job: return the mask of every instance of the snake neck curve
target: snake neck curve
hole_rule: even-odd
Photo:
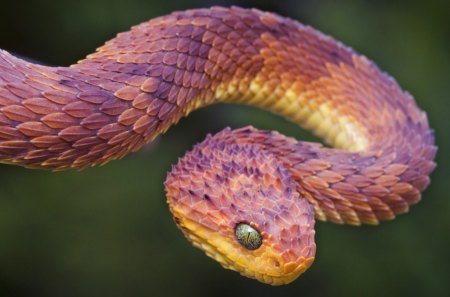
[[[217,8],[190,10],[153,19],[117,36],[85,59],[70,67],[46,67],[29,63],[0,51],[0,162],[47,169],[85,168],[119,158],[149,142],[194,109],[217,102],[232,102],[258,106],[282,115],[312,131],[339,150],[307,145],[301,142],[289,146],[291,151],[281,150],[268,142],[265,146],[281,157],[298,182],[300,191],[309,196],[319,218],[355,224],[393,218],[395,214],[407,211],[409,205],[417,202],[429,182],[429,175],[435,166],[434,159],[436,151],[433,134],[428,125],[426,114],[417,107],[411,95],[403,91],[393,79],[381,71],[371,62],[351,49],[311,28],[289,19],[256,10]],[[305,163],[319,163],[316,170],[306,169]],[[347,199],[339,199],[348,196],[354,200],[350,205]]]

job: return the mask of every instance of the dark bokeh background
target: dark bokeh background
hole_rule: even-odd
[[[450,111],[450,6],[448,1],[417,0],[399,1],[382,0],[374,1],[291,1],[81,0],[73,0],[2,1],[0,8],[0,48],[53,65],[67,65],[83,57],[120,31],[124,31],[133,25],[159,15],[186,8],[236,4],[274,11],[309,24],[335,37],[376,61],[380,67],[393,75],[403,87],[414,94],[420,106],[427,111],[439,145],[438,168],[433,174],[431,187],[426,191],[423,201],[408,214],[376,227],[359,228],[322,223],[317,224],[317,261],[307,273],[292,284],[284,287],[270,287],[225,270],[190,245],[176,228],[165,203],[163,183],[167,171],[184,152],[211,132],[217,132],[226,126],[239,127],[250,124],[260,128],[277,130],[304,140],[315,139],[294,125],[263,111],[241,106],[214,106],[194,113],[145,150],[104,166],[80,172],[51,173],[0,165],[0,296],[230,296],[450,296],[450,189],[449,182],[450,150],[449,123]]]

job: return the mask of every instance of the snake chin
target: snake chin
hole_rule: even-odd
[[[169,174],[165,183],[169,206],[174,216],[175,221],[184,234],[192,243],[218,262],[225,268],[234,270],[245,276],[273,285],[287,284],[295,279],[313,263],[316,249],[314,238],[314,214],[312,208],[305,199],[301,198],[289,173],[274,157],[258,144],[250,143],[226,143],[222,134],[234,132],[227,130],[213,137],[209,137],[182,158]],[[235,227],[243,221],[259,232],[262,237],[262,245],[252,251],[241,245],[235,236]]]

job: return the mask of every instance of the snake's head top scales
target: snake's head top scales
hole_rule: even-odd
[[[216,136],[209,137],[182,158],[169,174],[165,183],[169,205],[176,223],[186,236],[194,245],[219,262],[226,268],[237,271],[246,276],[274,285],[289,283],[306,270],[313,262],[316,249],[314,239],[314,216],[312,208],[305,199],[301,199],[287,170],[272,156],[258,144],[227,144],[221,137],[230,130],[226,130]]]

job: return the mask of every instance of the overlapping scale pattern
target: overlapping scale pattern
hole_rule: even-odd
[[[310,202],[318,219],[347,224],[374,224],[408,211],[410,205],[417,203],[429,183],[437,148],[425,113],[418,108],[411,95],[403,91],[393,79],[378,69],[372,62],[330,37],[290,19],[256,10],[214,7],[173,13],[141,24],[109,41],[85,59],[69,67],[47,67],[25,62],[0,49],[0,162],[34,168],[58,170],[89,167],[119,158],[151,141],[192,110],[218,102],[242,103],[268,109],[285,117],[316,133],[336,149],[299,141],[271,132],[248,128],[233,131],[227,130],[207,140],[216,150],[221,148],[216,143],[244,146],[257,146],[264,156],[277,160],[274,164],[289,173],[301,203]],[[195,200],[196,194],[182,195],[175,190],[181,185],[171,181],[182,177],[172,173],[167,181],[169,199],[183,200],[186,205]],[[196,176],[195,187],[206,185],[195,166],[186,171],[183,164],[191,164],[195,154],[190,152],[174,171]],[[203,218],[196,223],[211,229]],[[239,151],[222,149],[230,155]],[[271,212],[267,212],[267,220],[272,220]],[[218,152],[210,156],[224,156]],[[253,275],[263,281],[267,279]]]

